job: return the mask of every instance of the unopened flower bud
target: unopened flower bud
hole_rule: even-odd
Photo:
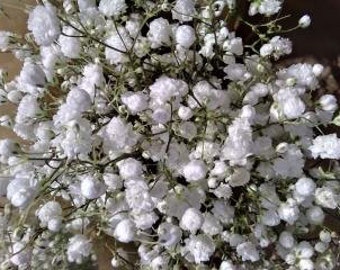
[[[299,25],[301,28],[305,28],[309,27],[311,23],[311,19],[309,15],[305,15],[301,17],[299,21]]]

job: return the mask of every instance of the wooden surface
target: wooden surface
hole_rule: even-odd
[[[23,10],[27,5],[36,3],[34,0],[22,0],[19,6],[14,3],[17,1],[7,0],[0,0],[0,5],[2,5],[8,17],[3,15],[0,16],[0,30],[3,30],[17,33],[22,35],[26,33],[27,31],[26,25],[27,15]],[[0,53],[0,68],[5,70],[9,73],[9,77],[13,79],[20,70],[21,64],[14,56],[9,53]],[[0,115],[7,115],[5,114],[14,115],[15,113],[15,106],[8,104],[0,106]],[[6,128],[0,127],[0,139],[9,137],[13,137],[14,135],[10,130]],[[10,3],[11,7],[7,6],[6,3]]]

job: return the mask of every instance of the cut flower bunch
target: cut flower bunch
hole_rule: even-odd
[[[94,247],[99,244],[110,251],[111,268],[120,269],[210,269],[231,270],[252,269],[327,270],[337,268],[339,236],[324,223],[328,215],[338,215],[340,200],[340,138],[334,133],[325,132],[327,126],[340,124],[337,98],[331,94],[317,95],[323,65],[300,63],[278,69],[274,62],[292,53],[292,43],[285,35],[292,30],[309,27],[311,20],[308,15],[303,16],[292,29],[286,29],[279,24],[285,19],[283,0],[220,0],[216,1],[172,0],[53,0],[39,2],[29,10],[28,27],[29,33],[24,37],[5,31],[0,32],[0,50],[12,52],[23,64],[20,74],[11,81],[1,71],[0,100],[18,105],[16,117],[0,116],[1,125],[10,128],[27,143],[20,145],[9,139],[0,140],[0,196],[7,198],[0,215],[0,269],[97,269],[100,256]],[[248,16],[241,17],[240,2],[247,7]]]

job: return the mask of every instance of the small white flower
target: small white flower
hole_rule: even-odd
[[[79,8],[80,11],[84,11],[89,8],[93,8],[96,7],[96,0],[77,0]]]
[[[305,28],[309,27],[311,23],[311,19],[309,15],[306,15],[302,16],[299,20],[299,25],[301,28]]]
[[[295,240],[291,232],[286,231],[282,231],[279,237],[279,242],[284,248],[289,249],[293,248],[294,244],[295,244]]]
[[[93,177],[95,176],[88,175],[81,177],[81,193],[85,198],[90,199],[94,199],[99,197],[103,194],[104,194],[106,189],[104,184],[98,180]]]
[[[208,261],[213,254],[215,250],[215,245],[212,239],[204,234],[200,234],[196,236],[191,235],[190,238],[186,239],[185,242],[186,244],[184,248],[184,253],[188,253],[193,256],[194,261],[198,264],[202,262]]]
[[[46,2],[45,6],[39,5],[37,6],[30,12],[28,20],[28,29],[32,32],[35,39],[38,45],[42,45],[46,46],[52,44],[58,37],[60,33],[60,28],[59,21],[56,14],[56,9],[50,4]]]
[[[112,64],[116,65],[127,62],[128,58],[125,52],[132,46],[132,41],[127,31],[124,27],[118,27],[117,31],[113,32],[112,35],[108,37],[105,41],[106,44],[110,46],[105,48],[105,58]]]
[[[152,21],[149,26],[149,31],[147,34],[148,39],[150,40],[152,48],[156,48],[167,45],[170,45],[170,38],[171,30],[170,25],[167,19],[161,18],[157,18]]]
[[[269,210],[265,212],[264,213],[261,218],[262,223],[268,226],[277,226],[280,222],[280,218],[276,211],[270,210]]]
[[[155,223],[158,219],[158,216],[154,213],[156,212],[145,212],[141,213],[132,213],[133,221],[134,222],[137,229],[146,230],[151,228]]]
[[[216,235],[222,232],[223,228],[218,219],[213,215],[209,213],[206,213],[204,216],[204,222],[201,229],[202,229],[203,232],[211,236]]]
[[[301,259],[298,264],[299,265],[299,269],[304,270],[312,270],[316,269],[314,267],[314,262],[312,260],[308,259]]]
[[[76,88],[72,88],[70,92],[68,94],[66,100],[66,102],[71,108],[80,112],[84,112],[91,108],[91,104],[92,104],[90,95],[84,90],[80,89],[75,87]]]
[[[62,209],[59,203],[55,201],[50,201],[45,204],[38,210],[36,214],[38,217],[42,226],[45,227],[47,226],[49,230],[54,231],[58,231],[60,228],[61,223],[60,222],[62,218]]]
[[[121,179],[119,175],[110,173],[104,173],[103,175],[103,179],[106,185],[110,191],[114,191],[120,189],[123,185],[122,179]]]
[[[114,231],[114,236],[117,240],[121,242],[126,243],[133,241],[135,237],[136,232],[136,228],[134,222],[129,219],[124,219],[118,223]]]
[[[0,140],[0,159],[2,163],[6,163],[9,157],[12,156],[13,153],[16,149],[16,145],[12,140],[8,139],[2,139],[4,140]]]
[[[270,56],[274,50],[274,48],[272,44],[268,43],[269,44],[264,44],[260,49],[260,55],[263,57]]]
[[[183,174],[185,178],[188,182],[193,182],[201,180],[206,176],[207,170],[206,164],[201,160],[193,160],[184,166],[183,170]]]
[[[65,130],[64,132],[59,134],[52,142],[53,146],[54,145],[60,146],[64,153],[68,159],[73,159],[79,156],[86,156],[91,150],[91,126],[88,120],[82,119],[77,120],[73,120],[69,122],[64,126]]]
[[[329,244],[327,243],[321,242],[317,242],[314,246],[315,251],[320,252],[318,253],[323,253],[329,249]]]
[[[300,178],[295,184],[295,188],[298,193],[302,196],[309,196],[313,194],[315,190],[316,186],[316,185],[312,179],[308,178]]]
[[[171,120],[171,111],[169,105],[162,107],[158,107],[154,109],[152,114],[152,118],[156,123],[161,124],[165,124]]]
[[[279,12],[281,8],[282,2],[281,0],[262,0],[258,8],[258,12],[261,14],[266,14],[264,15],[270,16],[275,14]]]
[[[248,170],[244,168],[240,167],[242,168],[236,168],[234,172],[231,176],[227,178],[228,184],[232,187],[243,186],[249,182],[250,180],[250,174]]]
[[[248,261],[255,262],[259,260],[260,258],[259,253],[254,244],[250,242],[244,242],[244,243],[237,245],[237,246],[236,250],[238,255],[242,258],[242,261]]]
[[[340,159],[340,137],[339,139],[335,133],[334,134],[326,135],[319,136],[314,139],[313,142],[312,146],[308,147],[311,152],[314,159],[319,157],[322,159]]]
[[[276,94],[276,98],[280,105],[285,116],[289,119],[294,119],[300,117],[305,111],[306,107],[304,103],[300,97],[299,97],[297,92],[296,89],[292,88],[286,88],[279,90],[280,91]]]
[[[192,0],[176,0],[176,3],[172,11],[172,15],[173,19],[177,19],[177,20],[185,22],[186,21],[190,21],[192,20],[192,16],[195,15],[196,10],[195,9],[195,2]]]
[[[29,263],[31,258],[31,255],[29,251],[26,243],[20,242],[15,242],[12,247],[13,249],[13,254],[10,259],[10,260],[14,265],[24,267],[24,266],[28,266]]]
[[[117,167],[119,168],[119,173],[121,177],[125,180],[134,179],[138,179],[142,175],[143,171],[141,162],[133,158],[127,158],[117,163]]]
[[[340,201],[340,196],[330,187],[325,186],[321,188],[317,188],[315,192],[315,199],[316,203],[323,207],[333,209],[335,209],[338,205]]]
[[[158,228],[157,233],[158,231],[159,240],[158,240],[160,244],[166,247],[170,247],[170,248],[174,246],[180,241],[182,234],[182,233],[181,229],[177,226],[169,223],[162,223]]]
[[[176,42],[180,45],[185,48],[189,48],[194,43],[196,39],[195,34],[195,30],[190,26],[186,25],[182,25],[178,27],[176,31]]]
[[[287,222],[288,224],[293,225],[295,222],[299,217],[300,212],[298,207],[293,200],[287,200],[287,202],[286,203],[282,203],[278,209],[278,213],[281,219]]]
[[[294,85],[295,87],[299,87],[308,88],[312,90],[316,89],[318,87],[318,83],[317,76],[314,72],[313,70],[313,66],[309,64],[295,64],[285,69],[280,70],[277,74],[278,78],[279,79],[283,81],[288,81],[292,80],[294,81]],[[290,52],[291,50],[291,45],[290,47]]]
[[[330,232],[325,230],[321,230],[323,231],[320,231],[319,236],[320,240],[325,243],[330,243],[332,239],[331,236]]]
[[[336,111],[338,108],[338,101],[336,97],[333,95],[328,94],[321,96],[319,100],[320,105],[322,109],[322,110],[332,112]]]
[[[117,267],[121,266],[121,262],[117,257],[113,257],[111,260],[111,265],[113,268],[117,268]]]
[[[64,56],[71,58],[75,58],[79,57],[81,50],[81,44],[79,39],[74,37],[70,37],[70,36],[79,34],[77,31],[70,27],[63,27],[62,33],[64,33],[59,37],[58,42],[60,45],[60,49]],[[65,35],[70,35],[68,36]]]
[[[113,16],[116,17],[123,13],[126,10],[127,6],[125,2],[125,0],[101,0],[98,8],[105,16],[109,17]]]
[[[324,70],[324,66],[323,66],[320,64],[314,64],[313,67],[313,72],[317,77],[321,75]]]
[[[248,71],[245,65],[244,64],[234,63],[236,64],[231,64],[225,67],[223,70],[227,75],[226,77],[230,80],[235,81],[246,81],[250,79],[252,75]]]
[[[198,210],[194,208],[188,208],[184,213],[180,221],[180,226],[183,230],[187,230],[191,232],[192,233],[196,233],[202,226],[204,222],[204,218],[201,212]]]
[[[123,103],[126,105],[131,114],[136,114],[148,108],[148,97],[144,94],[141,92],[132,92],[128,91],[124,93],[121,98]]]
[[[302,241],[294,248],[294,252],[295,252],[297,258],[304,259],[309,259],[313,256],[314,252],[314,250],[310,243],[306,241]]]
[[[237,267],[230,261],[223,261],[220,266],[219,270],[237,270]]]
[[[69,262],[75,262],[79,264],[81,263],[84,257],[88,257],[91,253],[92,245],[88,239],[83,235],[78,234],[70,238],[67,249],[67,258]]]
[[[325,215],[321,207],[317,206],[312,206],[314,207],[309,208],[306,213],[306,216],[308,220],[311,224],[318,225],[322,224],[324,220],[325,216]]]
[[[25,62],[20,72],[18,80],[19,82],[20,83],[26,86],[27,89],[27,85],[36,86],[43,86],[45,83],[45,74],[39,65],[33,63],[29,61],[25,61]],[[26,91],[32,94],[36,93],[33,88],[31,91],[28,88]]]
[[[227,204],[226,204],[224,200],[216,200],[213,205],[212,214],[222,222],[220,223],[227,224],[232,223],[235,213],[235,209],[231,206]]]
[[[180,106],[178,110],[178,116],[183,120],[189,120],[193,115],[193,110],[188,107],[184,106]]]
[[[152,211],[154,207],[154,203],[151,196],[150,197],[149,189],[147,185],[144,180],[138,179],[133,179],[135,180],[130,180],[125,182],[126,190],[125,189],[126,197],[126,201],[132,210],[136,213],[143,213]]]
[[[233,122],[228,128],[228,136],[225,141],[224,145],[222,149],[222,155],[221,155],[224,160],[228,160],[234,165],[244,165],[246,161],[247,157],[251,155],[252,141],[252,131],[249,122],[244,120],[240,118],[236,118]]]
[[[6,31],[0,31],[0,51],[4,52],[5,51],[9,48],[8,47],[10,40],[11,33]]]
[[[23,208],[27,207],[29,203],[33,200],[36,192],[36,181],[33,179],[21,177],[17,177],[10,181],[10,182],[7,187],[7,197],[15,207]]]
[[[232,54],[235,55],[239,56],[242,55],[244,50],[242,38],[238,37],[233,37],[235,38],[227,39],[223,44],[223,50]]]
[[[158,105],[163,105],[168,102],[173,98],[180,98],[184,96],[188,93],[188,87],[187,83],[181,80],[173,79],[166,76],[162,76],[158,78],[157,78],[155,82],[150,86],[149,85],[150,92],[150,96],[153,102]]]

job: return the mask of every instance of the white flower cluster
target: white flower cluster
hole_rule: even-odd
[[[1,117],[1,125],[7,126],[28,143],[18,145],[8,139],[0,141],[0,195],[9,199],[0,218],[0,259],[6,267],[17,266],[21,269],[54,269],[63,265],[66,270],[75,264],[94,264],[100,253],[94,254],[96,245],[105,245],[112,254],[112,266],[122,270],[129,262],[128,254],[118,243],[132,243],[139,260],[132,262],[142,269],[253,269],[288,269],[292,270],[335,269],[337,236],[324,222],[329,212],[340,208],[340,139],[336,133],[327,134],[324,127],[333,123],[338,111],[338,100],[331,94],[319,96],[315,94],[324,68],[320,65],[304,63],[278,68],[273,61],[292,53],[292,42],[281,34],[280,17],[260,26],[241,20],[260,37],[254,44],[246,44],[228,21],[237,11],[237,1],[228,0],[208,1],[180,0],[172,1],[66,0],[50,2],[44,1],[31,10],[28,21],[29,37],[25,46],[12,33],[0,32],[0,50],[11,50],[24,64],[19,75],[10,82],[1,72],[0,89],[1,99],[18,105],[17,114],[13,120],[8,116]],[[262,14],[269,17],[281,11],[283,0],[257,0],[250,3],[249,15]],[[307,28],[311,19],[306,15],[299,20],[297,27]],[[18,208],[19,219],[12,206]],[[316,231],[321,237],[312,238]]]

